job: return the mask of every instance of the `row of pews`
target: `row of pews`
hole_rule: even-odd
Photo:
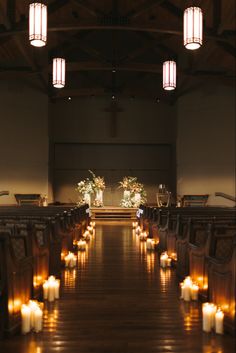
[[[60,276],[61,268],[61,256],[73,250],[73,241],[79,240],[89,223],[89,209],[87,204],[82,206],[73,208],[64,206],[36,207],[29,206],[19,207],[0,207],[0,313],[0,338],[19,331],[20,327],[20,311],[22,303],[27,303],[31,298],[38,299],[42,299],[42,285],[49,275]]]
[[[180,280],[189,275],[194,281],[198,283],[200,290],[200,297],[202,301],[212,302],[223,309],[225,313],[225,330],[231,333],[235,334],[236,324],[235,306],[236,292],[236,208],[202,207],[160,208],[141,206],[140,218],[140,222],[142,229],[148,232],[149,236],[158,240],[160,252],[166,251],[170,257],[176,260],[176,271]]]

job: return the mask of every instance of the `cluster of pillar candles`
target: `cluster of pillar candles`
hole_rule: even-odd
[[[34,300],[30,300],[28,304],[23,304],[21,307],[21,326],[22,334],[26,334],[30,332],[32,330],[37,333],[41,331],[42,331],[43,325],[43,303]]]
[[[219,308],[217,309],[216,305],[212,303],[203,303],[202,306],[202,313],[203,317],[202,326],[204,332],[210,332],[215,329],[215,333],[219,334],[223,334],[224,332],[224,328],[223,323],[224,319],[224,315],[223,311]]]
[[[212,303],[203,303],[202,306],[202,310],[203,318],[202,327],[204,332],[210,332],[214,329],[217,334],[223,334],[223,325],[224,315],[223,311],[214,304]],[[181,291],[181,295],[180,298],[188,302],[192,300],[197,301],[198,299],[199,288],[198,284],[193,282],[190,276],[187,276],[184,281],[180,284]]]
[[[163,252],[160,256],[160,266],[163,268],[171,267],[172,262],[172,258],[166,253],[168,252]]]
[[[181,293],[181,294],[180,298],[184,300],[185,301],[189,301],[194,300],[194,301],[198,300],[198,296],[199,288],[198,284],[193,282],[190,276],[187,276],[184,280],[184,281],[180,283]]]
[[[60,295],[60,280],[55,278],[54,276],[50,276],[47,281],[44,282],[43,287],[43,299],[45,300],[49,300],[47,301],[52,302],[56,299],[59,299]]]
[[[136,235],[140,237],[138,238],[142,241],[146,241],[146,249],[149,250],[155,250],[155,247],[156,243],[154,239],[150,238],[148,238],[148,235],[146,231],[142,231],[141,227],[138,224],[138,222],[133,222],[133,224],[132,225]]]
[[[91,240],[91,237],[95,235],[95,222],[90,222],[90,224],[91,225],[87,226],[87,230],[83,233],[82,238],[79,240],[75,240],[73,243],[74,249],[78,251],[85,251],[87,242]],[[66,256],[63,256],[65,263],[65,267],[68,268],[72,268],[76,267],[77,262],[77,258],[75,254],[73,252],[69,252]]]

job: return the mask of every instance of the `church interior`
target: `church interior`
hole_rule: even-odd
[[[0,90],[1,94],[0,191],[0,351],[11,353],[134,353],[144,352],[151,353],[235,353],[236,313],[236,152],[236,5],[234,0],[110,0],[50,0],[44,1],[0,0]]]

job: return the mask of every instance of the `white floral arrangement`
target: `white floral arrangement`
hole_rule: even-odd
[[[146,191],[144,190],[144,186],[143,184],[138,182],[137,177],[125,176],[122,181],[119,182],[119,188],[123,188],[124,190],[129,192],[127,193],[124,192],[124,195],[121,201],[121,206],[127,208],[138,207],[146,202]]]
[[[93,178],[92,183],[93,183],[93,187],[94,191],[100,190],[104,191],[105,189],[105,182],[104,177],[98,176],[96,176],[94,172],[90,170],[89,171]]]
[[[86,179],[81,181],[78,183],[77,184],[76,191],[82,194],[89,193],[87,194],[92,194],[94,192],[93,183],[92,181],[87,178]]]

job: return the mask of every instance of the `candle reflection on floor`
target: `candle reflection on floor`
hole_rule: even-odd
[[[58,302],[56,302],[54,303],[52,308],[52,304],[48,303],[45,304],[44,315],[44,329],[50,332],[54,332],[57,330],[57,326],[59,314],[58,307]]]
[[[171,275],[172,273],[170,268],[164,268],[166,269],[160,268],[160,277],[161,291],[163,292],[167,292],[168,288],[170,284],[171,279]]]
[[[201,308],[199,307],[199,303],[195,302],[185,302],[181,301],[180,305],[180,309],[183,317],[184,323],[184,328],[186,331],[190,331],[194,329],[195,329],[199,330],[200,326]]]
[[[75,269],[66,269],[64,272],[64,287],[67,289],[74,289],[75,287],[77,275],[77,270]]]
[[[147,272],[150,274],[154,273],[155,269],[155,253],[153,252],[147,252],[146,256],[147,256],[146,260],[147,266]]]
[[[86,248],[86,251],[81,252],[81,251],[78,252],[78,256],[77,259],[79,268],[84,268],[88,260],[88,252]]]

